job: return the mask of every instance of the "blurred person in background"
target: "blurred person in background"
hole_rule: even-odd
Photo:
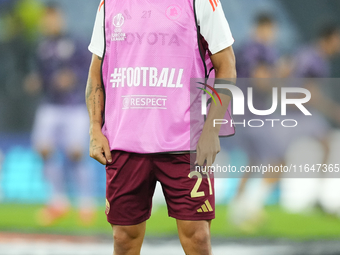
[[[331,59],[340,54],[340,29],[338,25],[334,23],[328,23],[321,26],[316,40],[300,48],[296,54],[292,64],[291,76],[297,78],[315,78],[313,79],[308,79],[304,85],[311,93],[313,95],[310,103],[313,108],[326,117],[338,125],[340,124],[340,107],[327,93],[325,86],[318,83],[318,78],[332,78],[332,74]]]
[[[250,40],[244,44],[241,48],[237,50],[235,54],[237,58],[237,64],[236,66],[239,79],[240,78],[250,78],[252,73],[258,64],[260,58],[265,59],[266,64],[275,65],[278,58],[278,51],[275,46],[275,44],[277,33],[277,26],[276,22],[274,18],[271,14],[267,13],[260,13],[255,18],[253,31]]]
[[[292,67],[291,76],[295,78],[304,78],[302,87],[303,86],[311,92],[312,98],[308,104],[313,112],[313,116],[318,118],[309,119],[316,123],[309,123],[309,128],[306,130],[301,128],[301,132],[308,133],[308,130],[320,139],[326,135],[330,128],[330,120],[339,125],[340,123],[340,106],[327,95],[327,88],[320,79],[332,78],[331,59],[340,53],[340,30],[338,25],[334,24],[324,24],[319,30],[317,39],[311,43],[301,47],[297,52],[293,60]],[[292,113],[295,113],[296,107],[290,108]],[[304,121],[305,118],[300,120]]]
[[[340,52],[340,32],[338,24],[333,24],[324,24],[321,28],[318,34],[318,38],[314,41],[304,46],[299,50],[295,56],[293,69],[292,74],[294,77],[305,78],[330,78],[332,73],[331,68],[330,60]]]
[[[70,175],[77,190],[78,204],[81,222],[85,224],[91,223],[94,217],[93,182],[89,165],[86,161],[87,157],[88,135],[89,122],[84,97],[88,66],[90,61],[87,49],[80,41],[68,35],[66,31],[64,13],[56,3],[51,3],[46,6],[41,24],[42,38],[37,48],[36,59],[36,69],[26,78],[25,87],[28,92],[34,94],[41,92],[43,96],[42,101],[37,111],[32,136],[33,144],[44,160],[45,175],[52,185],[52,197],[47,206],[38,212],[38,222],[43,225],[49,225],[67,214],[70,208],[70,202],[67,196],[66,187],[66,176]]]
[[[237,52],[237,70],[239,77],[246,78],[251,78],[252,80],[245,79],[238,82],[238,86],[247,94],[247,87],[253,87],[253,105],[255,109],[262,110],[266,110],[271,108],[272,100],[272,79],[278,77],[278,64],[279,58],[278,51],[275,44],[278,30],[277,23],[271,14],[267,13],[259,13],[255,19],[253,33],[251,39],[240,48]],[[241,180],[237,193],[229,208],[229,217],[232,223],[244,231],[249,232],[253,232],[262,222],[264,216],[263,207],[269,194],[271,194],[276,178],[272,179],[267,176],[250,193],[246,190],[252,173],[246,173]],[[248,165],[254,166],[263,164],[280,165],[283,160],[283,156],[282,149],[278,140],[277,129],[270,126],[264,126],[260,129],[248,127],[240,127],[236,138],[238,147],[240,146],[247,153],[248,159]],[[254,115],[248,111],[245,116],[245,119],[253,119]],[[256,116],[256,119],[261,119],[264,121],[268,116]]]
[[[339,142],[334,127],[339,127],[340,123],[340,106],[336,101],[332,99],[330,88],[326,85],[330,81],[324,78],[332,78],[331,59],[340,54],[340,30],[337,24],[329,23],[323,25],[319,31],[316,40],[301,47],[297,52],[293,60],[292,67],[291,76],[295,78],[303,78],[301,87],[302,86],[310,91],[312,96],[311,100],[306,105],[312,114],[314,118],[309,118],[300,114],[300,112],[294,107],[287,108],[289,116],[297,120],[299,124],[292,135],[287,137],[287,147],[288,163],[302,163],[300,158],[305,158],[304,164],[309,163],[309,165],[318,164],[334,164],[338,163],[339,154],[335,151]],[[282,184],[282,190],[288,194],[282,198],[282,203],[285,208],[294,212],[301,212],[312,209],[315,205],[320,204],[322,209],[329,213],[340,215],[340,203],[335,200],[340,200],[340,196],[334,199],[334,191],[324,192],[332,187],[336,189],[337,184],[335,178],[330,182],[326,178],[329,173],[323,173],[318,176],[324,179],[285,179]],[[324,201],[330,201],[333,199],[331,203]],[[300,196],[292,194],[300,194]]]
[[[268,197],[271,193],[277,180],[276,174],[270,173],[262,177],[250,172],[244,174],[240,182],[237,193],[229,207],[229,218],[231,222],[241,230],[247,232],[254,232],[263,222],[265,215],[263,209]],[[274,128],[270,125],[267,124],[259,128],[252,127],[248,126],[238,128],[237,146],[246,152],[248,160],[247,164],[250,166],[258,166],[263,165],[280,166],[284,161],[284,146],[283,148],[280,134],[281,128],[276,124]],[[256,110],[267,110],[272,107],[273,89],[273,80],[275,77],[276,66],[259,54],[257,61],[256,59],[253,64],[249,79],[239,80],[238,85],[253,88],[253,105]],[[246,120],[256,119],[265,122],[268,116],[256,116],[247,109],[244,116]],[[256,187],[252,186],[252,190],[247,189],[250,182],[250,177],[257,178],[264,177],[260,182],[256,183]],[[273,113],[269,119],[280,119],[279,114]]]
[[[308,105],[313,114],[313,118],[310,118],[308,123],[305,123],[308,118],[301,118],[301,122],[305,124],[304,128],[298,126],[298,130],[308,136],[308,134],[317,138],[324,144],[326,151],[327,149],[327,135],[331,128],[330,121],[340,126],[340,105],[335,102],[329,95],[327,92],[327,88],[321,79],[332,78],[331,59],[340,53],[340,30],[337,24],[329,23],[331,24],[324,24],[319,30],[317,39],[300,48],[295,55],[292,65],[291,76],[295,78],[304,78],[302,87],[303,86],[311,92],[312,97]],[[297,112],[295,107],[288,108],[293,115]]]
[[[247,145],[250,166],[255,164],[253,163],[277,165],[285,164],[287,159],[286,155],[288,152],[290,144],[299,138],[310,137],[317,139],[322,145],[325,153],[323,159],[319,163],[326,163],[328,155],[328,136],[330,129],[329,123],[323,115],[327,116],[334,121],[338,121],[340,110],[339,106],[324,93],[320,85],[314,80],[307,80],[310,82],[304,86],[312,93],[312,99],[308,109],[312,108],[313,118],[307,118],[297,109],[288,109],[288,116],[298,121],[298,125],[293,132],[287,133],[288,129],[276,128],[271,130],[261,131],[262,133],[252,134],[251,129],[247,129],[240,139],[246,139],[248,143],[256,138],[257,147]],[[320,31],[319,36],[317,41],[302,48],[295,56],[294,60],[290,64],[290,69],[285,76],[304,78],[328,78],[331,74],[329,59],[334,56],[339,52],[340,40],[338,27],[334,25],[326,25]],[[281,173],[275,174],[271,173],[265,175],[263,179],[251,192],[247,192],[246,188],[250,174],[246,174],[241,181],[237,194],[230,208],[230,220],[241,229],[248,232],[256,231],[256,228],[261,225],[264,216],[263,209],[267,200],[281,176]],[[262,96],[254,93],[254,102],[262,103],[271,100],[271,87],[270,93],[266,95],[262,93]],[[249,62],[248,67],[254,66],[251,72],[251,78],[269,78],[274,76],[260,76],[256,74],[257,67],[248,55]],[[269,162],[258,155],[261,151],[265,152],[266,158],[270,160]],[[308,160],[311,156],[311,152],[306,148],[305,152],[308,154],[304,160]],[[295,181],[301,182],[300,189],[296,192],[302,191],[304,184],[299,180]],[[272,67],[271,74],[280,76],[279,71],[276,74]],[[290,202],[285,203],[293,203],[294,198],[287,198]],[[301,155],[301,151],[293,153],[296,155]],[[305,198],[305,205],[311,204]],[[258,55],[266,56],[265,51]],[[254,91],[258,90],[255,83]],[[302,207],[302,201],[298,205]],[[284,184],[289,180],[284,180]],[[276,62],[277,68],[279,62]],[[268,107],[262,109],[269,109]]]

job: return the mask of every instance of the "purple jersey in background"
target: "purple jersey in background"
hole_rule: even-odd
[[[42,80],[44,99],[44,103],[62,105],[68,105],[85,104],[84,93],[86,85],[87,73],[90,62],[90,56],[87,51],[87,47],[81,44],[80,41],[66,35],[62,35],[57,37],[47,37],[39,44],[36,56],[38,70],[37,70]]]
[[[278,59],[278,55],[276,50],[274,46],[267,45],[255,41],[251,41],[247,43],[236,52],[236,56],[237,62],[236,66],[237,70],[238,78],[251,78],[251,73],[254,67],[259,63],[265,63],[272,66],[274,65]]]
[[[321,55],[317,48],[312,46],[308,46],[301,49],[297,54],[295,60],[295,66],[293,74],[294,77],[305,78],[326,78],[330,77],[331,73],[331,69],[329,61]]]
[[[254,71],[259,65],[263,65],[269,68],[268,72],[269,71],[273,76],[274,72],[272,69],[276,64],[279,58],[276,48],[272,45],[259,42],[255,40],[251,40],[243,45],[240,49],[236,51],[236,62],[237,74],[238,78],[253,78]],[[271,105],[271,91],[262,91],[256,83],[260,80],[253,80],[251,83],[248,79],[243,81],[239,81],[238,84],[239,88],[246,94],[249,86],[253,87],[254,91],[253,99],[254,105],[257,109],[269,109]],[[246,111],[246,116],[250,117],[252,114]]]

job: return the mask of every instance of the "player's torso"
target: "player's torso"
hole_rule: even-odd
[[[80,81],[73,84],[66,90],[60,89],[59,83],[61,82],[61,72],[66,71],[74,72],[82,68],[76,60],[79,57],[77,53],[77,48],[81,48],[79,44],[75,39],[65,35],[54,38],[45,38],[39,45],[37,52],[37,57],[39,70],[38,71],[42,78],[45,97],[45,101],[48,103],[61,105],[68,104],[84,104],[84,100],[82,95],[83,87]]]
[[[197,38],[197,31],[193,0],[156,1],[150,0],[107,1],[105,3],[105,30],[106,44],[103,62],[103,77],[106,96],[105,117],[105,133],[109,140],[111,149],[126,150],[141,153],[189,150],[190,130],[190,79],[204,76],[204,66],[199,53]]]

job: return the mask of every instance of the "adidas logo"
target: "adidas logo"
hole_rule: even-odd
[[[213,210],[213,209],[209,201],[207,199],[204,204],[196,211],[200,213],[205,212],[212,212]]]
[[[212,7],[213,11],[214,13],[217,7],[218,7],[219,1],[220,0],[209,0],[210,3]]]

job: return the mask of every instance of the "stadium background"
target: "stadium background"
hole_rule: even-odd
[[[75,212],[51,227],[42,227],[36,224],[34,216],[36,210],[49,200],[50,187],[44,178],[42,170],[42,161],[37,153],[32,149],[30,137],[35,111],[39,102],[39,96],[29,96],[23,88],[23,81],[30,68],[30,58],[34,51],[35,43],[39,40],[37,25],[43,1],[27,0],[0,0],[0,163],[0,224],[0,241],[6,244],[6,240],[27,238],[26,234],[35,234],[32,239],[41,239],[41,234],[49,234],[70,236],[94,236],[94,240],[110,240],[111,231],[103,214],[105,190],[105,173],[102,167],[89,158],[89,164],[93,164],[96,178],[94,179],[98,210],[96,222],[90,226],[82,226],[78,224]],[[340,219],[333,215],[328,215],[318,208],[303,214],[295,214],[287,212],[280,207],[280,190],[279,185],[268,200],[266,223],[255,231],[245,232],[233,227],[228,220],[227,206],[235,194],[239,179],[223,179],[218,181],[216,192],[217,200],[217,219],[213,225],[212,231],[217,244],[232,243],[251,245],[256,243],[265,247],[269,244],[280,247],[289,254],[283,247],[294,247],[296,240],[300,242],[292,254],[340,254],[340,248],[331,246],[340,238]],[[299,46],[312,40],[321,22],[329,19],[340,24],[340,2],[336,0],[229,0],[221,0],[236,42],[234,46],[236,49],[249,38],[255,16],[261,12],[271,13],[278,20],[279,30],[277,46],[281,54],[292,54]],[[89,43],[98,4],[98,1],[71,0],[58,0],[66,13],[68,32]],[[149,223],[147,234],[150,239],[148,244],[152,246],[153,238],[160,237],[171,240],[176,233],[174,221],[166,217],[166,210],[161,194],[157,192],[155,198],[154,214]],[[333,67],[332,77],[340,77],[340,57],[332,60]],[[0,254],[10,254],[8,248],[13,246],[0,245]],[[319,247],[308,253],[298,253],[301,248]],[[320,249],[325,246],[327,238],[329,251]],[[69,190],[71,197],[73,197],[72,185]]]

